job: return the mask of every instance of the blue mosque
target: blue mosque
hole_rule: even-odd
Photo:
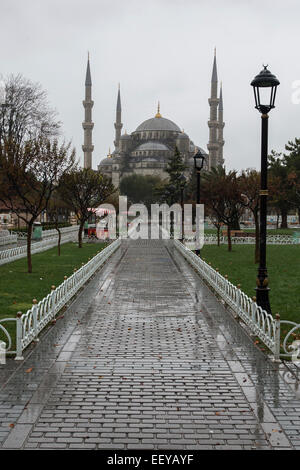
[[[103,174],[110,177],[114,185],[118,187],[121,179],[134,173],[145,175],[156,175],[163,179],[168,176],[165,170],[168,160],[173,154],[176,145],[186,165],[187,173],[191,170],[194,164],[193,156],[200,150],[206,157],[205,166],[207,170],[224,164],[223,149],[224,144],[223,133],[224,124],[223,119],[223,108],[222,85],[218,91],[218,80],[216,56],[215,52],[211,81],[211,91],[209,101],[210,115],[208,123],[209,139],[207,146],[207,152],[191,140],[187,133],[183,132],[176,123],[162,115],[159,104],[155,115],[145,120],[130,134],[122,133],[123,126],[120,87],[118,91],[116,110],[114,151],[105,158],[101,160],[98,169]],[[85,85],[85,99],[83,103],[85,110],[85,119],[83,123],[84,135],[84,142],[83,147],[85,168],[91,168],[93,147],[92,142],[92,131],[94,125],[92,121],[92,85],[89,58],[88,60]]]

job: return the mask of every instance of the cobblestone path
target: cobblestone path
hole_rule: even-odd
[[[17,448],[52,449],[246,449],[299,448],[300,399],[284,368],[269,361],[191,269],[180,255],[162,241],[125,241],[123,246],[87,286],[59,320],[46,332],[21,365],[11,360],[0,369],[1,388],[0,393],[0,440],[3,449]]]

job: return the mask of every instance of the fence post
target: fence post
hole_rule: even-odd
[[[16,316],[16,355],[15,360],[23,360],[24,358],[22,355],[22,336],[23,330],[21,318],[22,314],[23,313],[19,311]]]
[[[276,314],[275,319],[275,328],[274,347],[274,361],[276,362],[280,362],[280,315],[278,314]]]
[[[240,288],[240,284],[238,284],[236,288],[236,305],[235,314],[235,318],[238,322],[240,320],[240,316],[239,314],[240,310],[241,292]]]
[[[4,365],[6,362],[6,343],[4,341],[0,341],[0,365]]]
[[[35,299],[32,300],[33,304],[32,311],[33,319],[34,337],[36,339],[33,339],[37,342],[39,341],[38,334],[38,330],[37,325],[38,327],[37,320],[37,300]]]
[[[55,291],[56,287],[57,286],[53,285],[51,287],[51,309],[52,313],[51,314],[51,318],[54,318],[55,316],[56,300]]]

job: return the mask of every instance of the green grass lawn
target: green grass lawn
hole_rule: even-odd
[[[273,314],[279,313],[282,319],[294,321],[300,323],[300,245],[267,245],[267,263],[269,279],[271,309]],[[241,288],[248,296],[252,297],[256,295],[255,290],[258,265],[254,264],[254,245],[233,245],[232,252],[228,252],[227,245],[222,245],[219,247],[215,245],[205,245],[201,251],[202,258],[207,262],[211,262],[212,267],[219,268],[220,273],[223,275],[227,274],[229,281],[236,285],[241,283]]]
[[[0,266],[0,318],[14,317],[18,311],[25,313],[32,305],[32,300],[35,298],[39,301],[46,296],[51,290],[51,286],[55,285],[56,287],[64,281],[64,276],[69,276],[74,273],[74,268],[78,269],[99,251],[108,245],[104,243],[100,243],[83,244],[83,248],[79,249],[77,243],[68,243],[61,246],[61,256],[58,256],[56,247],[41,253],[32,255],[33,265],[33,273],[27,274],[27,264],[25,258]],[[13,334],[14,327],[11,322],[4,325]],[[6,340],[0,331],[0,340]]]

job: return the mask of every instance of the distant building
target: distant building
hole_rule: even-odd
[[[210,111],[210,118],[208,122],[209,134],[208,153],[192,142],[188,135],[180,129],[177,124],[161,115],[159,103],[156,115],[140,124],[134,132],[121,134],[123,125],[122,120],[121,96],[119,87],[117,98],[115,130],[114,151],[109,153],[107,157],[101,160],[98,169],[102,173],[112,178],[113,184],[118,187],[121,179],[134,173],[145,175],[157,175],[163,179],[168,176],[165,170],[168,160],[174,153],[175,146],[177,146],[187,167],[188,173],[194,164],[193,156],[200,149],[206,157],[206,170],[223,164],[223,148],[224,144],[223,135],[223,110],[222,87],[218,98],[218,85],[216,55],[214,56],[211,84],[211,95],[209,99]],[[85,109],[85,119],[83,123],[84,133],[84,168],[91,168],[93,147],[92,142],[92,130],[94,125],[92,121],[92,112],[93,102],[91,98],[92,86],[89,59],[88,61],[85,86],[86,94],[83,104]]]

